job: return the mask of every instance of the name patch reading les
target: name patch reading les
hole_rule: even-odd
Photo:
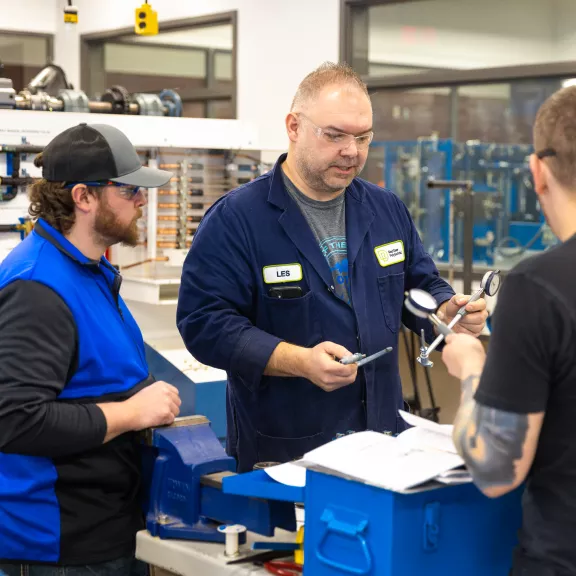
[[[405,261],[404,246],[402,240],[397,241],[375,247],[374,251],[380,265],[380,266],[385,267]]]
[[[271,284],[291,282],[296,282],[302,280],[302,268],[300,264],[294,263],[295,264],[290,264],[266,266],[263,269],[264,282],[267,284]]]

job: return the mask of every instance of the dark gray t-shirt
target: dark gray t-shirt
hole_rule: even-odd
[[[283,179],[286,189],[298,205],[312,230],[322,252],[328,263],[333,278],[336,295],[348,304],[352,306],[350,284],[348,272],[348,262],[345,215],[345,194],[343,193],[336,198],[326,201],[316,201],[303,194],[291,181],[282,170]]]

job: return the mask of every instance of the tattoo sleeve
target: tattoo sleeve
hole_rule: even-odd
[[[521,459],[528,430],[528,415],[509,412],[476,404],[474,394],[480,380],[480,376],[472,376],[462,381],[462,393],[461,406],[454,424],[453,440],[475,482],[480,489],[484,489],[514,484],[516,480],[515,461]]]

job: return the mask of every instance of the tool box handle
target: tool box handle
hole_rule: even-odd
[[[333,511],[325,510],[322,516],[322,521],[326,523],[325,531],[316,551],[316,554],[319,561],[326,565],[341,571],[352,574],[361,576],[369,573],[372,567],[372,563],[366,540],[362,534],[367,526],[368,520],[361,520],[355,523],[347,522],[335,519]],[[347,564],[340,561],[329,559],[322,551],[323,545],[331,532],[353,540],[357,540],[360,545],[366,561],[365,567],[358,567]]]

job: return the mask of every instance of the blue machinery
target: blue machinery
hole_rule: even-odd
[[[383,155],[383,183],[400,197],[409,208],[427,250],[437,263],[450,263],[450,248],[453,248],[453,263],[462,263],[464,256],[464,208],[457,194],[452,197],[448,189],[428,189],[429,179],[473,181],[473,265],[497,266],[506,269],[506,263],[514,264],[517,257],[528,251],[542,251],[556,242],[546,225],[535,194],[528,161],[533,148],[525,145],[508,145],[473,142],[459,143],[449,139],[430,138],[401,142],[376,142],[372,144],[372,154],[376,157]]]
[[[307,470],[305,488],[286,486],[273,481],[263,469],[240,475],[234,473],[235,463],[225,452],[203,415],[179,419],[174,425],[147,431],[148,469],[147,528],[151,535],[164,539],[179,539],[224,542],[223,525],[237,530],[240,545],[246,540],[246,528],[257,535],[272,536],[276,527],[296,533],[294,503],[304,503],[306,512],[303,540],[304,576],[508,576],[521,518],[520,489],[498,499],[485,498],[472,484],[444,485],[433,483],[405,493],[394,492],[317,471]],[[221,553],[226,563],[251,563],[263,553],[237,547],[235,555],[224,556],[224,545]],[[258,549],[273,548],[265,544]]]

